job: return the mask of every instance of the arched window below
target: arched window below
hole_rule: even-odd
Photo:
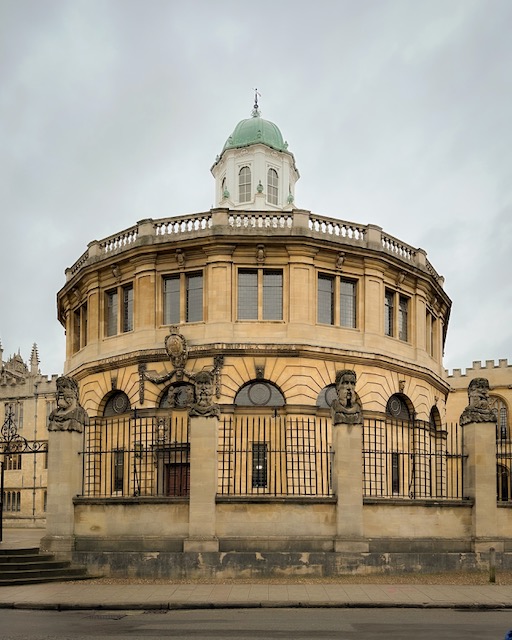
[[[321,390],[317,397],[316,406],[320,408],[330,408],[334,400],[337,396],[336,388],[334,383],[329,385],[328,385]]]
[[[441,427],[441,419],[439,411],[437,407],[434,405],[431,409],[429,419],[429,424],[431,429],[434,430],[439,430]]]
[[[269,168],[267,174],[267,199],[270,204],[278,205],[278,175],[276,170],[272,168]]]
[[[125,393],[121,391],[117,391],[112,394],[108,399],[105,405],[103,413],[103,417],[108,417],[126,413],[131,410],[130,402],[128,397]]]
[[[401,420],[411,420],[412,416],[412,404],[406,396],[402,394],[394,394],[389,399],[386,406],[386,414],[394,418]]]
[[[239,174],[239,203],[249,202],[251,199],[251,169],[247,166],[245,166],[240,169]]]
[[[177,382],[179,383],[174,383],[168,386],[162,395],[159,405],[160,408],[169,408],[184,409],[194,402],[194,385],[187,382]]]
[[[239,406],[264,407],[278,407],[286,405],[284,396],[277,386],[271,382],[263,380],[256,380],[248,383],[239,389],[235,397],[234,405]]]

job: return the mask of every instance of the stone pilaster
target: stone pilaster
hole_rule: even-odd
[[[70,559],[74,546],[74,509],[73,498],[81,492],[82,474],[82,462],[79,454],[83,444],[83,434],[76,431],[50,431],[48,435],[48,471],[47,520],[46,535],[41,542],[41,550],[53,552],[58,558]]]
[[[189,536],[184,542],[184,552],[215,552],[219,550],[219,544],[216,535],[216,524],[215,520],[216,508],[215,498],[217,490],[218,472],[217,452],[218,440],[218,419],[213,417],[190,416],[190,485],[189,508]]]
[[[465,483],[468,497],[474,500],[472,515],[472,530],[473,550],[477,552],[488,552],[491,547],[498,551],[503,551],[503,541],[498,539],[496,484],[496,424],[492,422],[471,422],[464,425],[464,444],[467,457]]]
[[[362,439],[362,424],[339,424],[333,426],[333,446],[334,450],[333,471],[333,480],[334,490],[337,497],[335,551],[342,552],[365,552],[369,550],[369,545],[364,538],[363,515],[363,500]]]

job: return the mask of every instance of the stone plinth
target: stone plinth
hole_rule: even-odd
[[[334,549],[338,552],[366,552],[370,548],[364,538],[363,523],[362,429],[362,424],[349,425],[345,424],[333,425],[333,446],[334,450],[333,471],[333,480],[334,490],[337,497],[336,524],[336,534],[334,542]]]
[[[465,481],[467,496],[474,500],[472,515],[472,531],[473,551],[478,552],[488,552],[491,547],[499,551],[503,551],[503,542],[498,539],[498,518],[496,491],[496,424],[492,422],[472,423],[464,425],[464,443],[467,456],[467,465]]]
[[[217,448],[218,442],[218,420],[214,417],[208,417],[192,416],[190,420],[190,485],[189,508],[189,536],[184,542],[184,552],[194,552],[219,551],[219,546],[215,524],[216,505],[215,501],[218,478]]]
[[[79,454],[82,446],[83,434],[73,431],[50,431],[48,439],[48,475],[47,520],[46,535],[41,541],[41,550],[50,551],[62,558],[71,559],[71,554],[74,548],[74,509],[73,498],[81,492],[82,474],[82,464]]]

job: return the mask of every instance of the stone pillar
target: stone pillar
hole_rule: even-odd
[[[217,552],[219,548],[219,543],[216,537],[216,505],[215,501],[218,479],[218,419],[214,417],[190,416],[190,485],[189,508],[189,537],[184,540],[184,552]]]
[[[362,444],[362,424],[338,424],[333,426],[333,447],[334,451],[333,470],[333,487],[337,498],[335,551],[342,552],[367,552],[370,548],[364,537],[363,516],[363,489]]]
[[[48,472],[47,505],[47,520],[46,535],[41,541],[41,550],[54,553],[59,558],[70,560],[74,546],[74,509],[73,498],[81,492],[82,480],[82,462],[79,454],[83,445],[83,434],[76,431],[50,431],[48,435]]]
[[[335,384],[337,396],[331,404],[331,413],[333,425],[333,447],[334,451],[333,472],[333,480],[334,490],[337,497],[335,551],[344,552],[363,552],[369,550],[369,544],[364,540],[363,513],[363,488],[362,443],[363,414],[361,404],[355,391],[357,377],[354,370],[337,370]]]
[[[492,547],[498,551],[503,551],[503,541],[497,541],[498,521],[496,486],[496,423],[497,419],[490,407],[489,400],[490,385],[486,378],[473,378],[468,385],[468,397],[469,403],[460,416],[460,424],[463,429],[465,454],[467,453],[465,483],[467,495],[474,500],[472,515],[472,533],[473,551],[478,552],[487,552]]]
[[[41,549],[55,553],[59,558],[70,560],[74,549],[74,509],[73,498],[82,491],[82,462],[79,455],[83,445],[83,430],[89,423],[89,417],[79,402],[79,386],[73,378],[62,376],[56,379],[56,400],[57,408],[50,414],[48,424],[48,472],[47,517],[47,535],[41,542]]]
[[[465,481],[467,496],[473,499],[474,503],[472,511],[472,531],[473,551],[478,552],[488,552],[492,546],[498,551],[503,551],[503,541],[498,539],[497,533],[498,529],[496,486],[497,481],[496,440],[496,422],[471,422],[464,425],[464,443],[467,456]]]

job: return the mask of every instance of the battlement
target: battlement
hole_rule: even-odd
[[[495,369],[509,369],[512,375],[512,364],[508,364],[508,359],[499,359],[497,365],[495,360],[486,360],[483,366],[481,361],[473,361],[472,367],[467,367],[464,373],[462,369],[454,369],[451,373],[447,370],[445,370],[446,376],[449,378],[453,378],[476,377],[473,375],[497,370]]]

